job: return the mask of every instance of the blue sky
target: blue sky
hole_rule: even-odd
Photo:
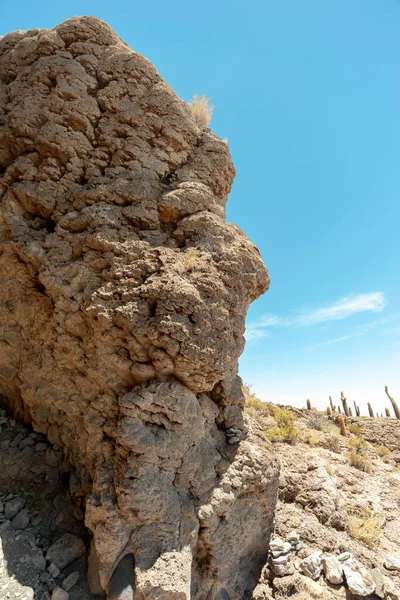
[[[180,96],[188,101],[194,93],[209,94],[215,109],[211,128],[228,141],[238,173],[228,202],[228,219],[239,225],[259,247],[271,276],[271,290],[251,307],[248,317],[248,342],[240,363],[241,374],[262,399],[303,406],[308,397],[316,407],[325,407],[330,394],[337,400],[342,390],[365,409],[368,400],[381,412],[387,404],[383,389],[385,384],[400,401],[400,248],[399,237],[400,215],[400,2],[396,0],[251,0],[206,0],[194,3],[181,0],[140,3],[125,0],[52,2],[21,0],[17,3],[3,2],[0,7],[0,32],[37,27],[51,27],[73,15],[90,14],[106,20],[133,49],[146,55]]]

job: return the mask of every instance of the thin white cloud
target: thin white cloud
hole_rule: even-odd
[[[345,297],[328,306],[318,308],[311,312],[299,313],[296,317],[284,319],[274,315],[266,315],[262,316],[257,320],[248,324],[245,335],[247,341],[258,341],[270,334],[269,328],[279,326],[310,326],[331,321],[341,320],[349,317],[355,314],[366,312],[371,312],[378,313],[383,311],[387,305],[387,300],[382,292],[371,292],[373,293],[354,295]],[[331,341],[322,343],[321,345],[338,341],[343,341],[343,337]],[[355,337],[352,335],[345,338]],[[363,335],[358,333],[354,335]]]
[[[297,320],[297,324],[304,326],[312,325],[324,322],[344,319],[354,314],[365,312],[382,312],[388,304],[382,292],[372,293],[346,297],[339,300],[330,306],[317,309],[308,314],[300,315]]]

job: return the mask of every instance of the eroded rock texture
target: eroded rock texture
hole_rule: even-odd
[[[255,585],[265,558],[276,493],[277,467],[260,440],[249,435],[240,443],[230,443],[247,436],[242,416],[243,399],[236,364],[243,347],[244,319],[249,303],[268,288],[268,276],[257,249],[237,227],[224,222],[225,202],[235,173],[227,145],[208,130],[199,130],[187,105],[178,98],[144,57],[132,51],[109,27],[96,18],[73,18],[53,29],[11,33],[0,40],[0,390],[13,410],[60,447],[77,471],[73,487],[86,496],[86,524],[92,533],[91,580],[93,589],[107,590],[112,573],[125,555],[135,556],[135,599],[246,599]]]

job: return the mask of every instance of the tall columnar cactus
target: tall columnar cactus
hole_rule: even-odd
[[[360,415],[360,411],[359,406],[355,403],[357,402],[353,401],[354,405],[355,411],[356,416],[359,417]]]
[[[341,408],[339,404],[338,406],[338,411],[340,415],[341,413]]]
[[[395,415],[397,419],[400,419],[400,411],[398,406],[395,400],[390,395],[388,390],[388,386],[385,386],[385,391],[392,405]]]
[[[346,436],[347,434],[346,430],[346,426],[344,418],[341,414],[338,417],[338,422],[340,430],[340,434],[343,436]]]
[[[312,409],[311,402],[308,398],[307,400],[307,410],[311,411]]]
[[[385,409],[386,417],[390,418],[391,416],[389,408],[386,407]]]
[[[349,411],[347,403],[347,400],[342,391],[341,394],[341,399],[343,407],[344,412],[346,416],[349,416]]]
[[[331,406],[328,405],[326,409],[326,412],[327,416],[332,416],[333,412]]]
[[[334,408],[333,402],[331,396],[329,396],[330,406],[330,407],[333,413],[335,410],[335,406]]]
[[[353,416],[351,407],[348,407],[348,412],[350,414],[348,415],[352,417]]]
[[[373,409],[370,403],[368,401],[368,409],[370,417],[372,418],[376,417],[374,415],[374,413]]]

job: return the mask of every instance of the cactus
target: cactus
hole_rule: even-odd
[[[386,417],[390,418],[391,416],[389,408],[386,407],[385,409]]]
[[[352,415],[352,411],[351,407],[348,407],[348,412],[350,417],[354,416]]]
[[[338,411],[340,415],[341,413],[341,408],[339,404],[338,406]]]
[[[327,416],[332,416],[333,412],[331,406],[328,405],[326,411]]]
[[[311,402],[308,398],[307,400],[307,410],[311,411],[312,409]]]
[[[346,436],[347,434],[346,430],[346,426],[345,422],[344,417],[340,414],[338,418],[338,422],[340,430],[340,434],[343,436]]]
[[[374,418],[374,412],[372,407],[370,403],[368,401],[368,408],[369,414],[371,418]]]
[[[329,396],[330,406],[330,407],[333,413],[335,410],[335,406],[334,408],[333,402],[331,396]]]
[[[349,416],[349,412],[347,402],[347,400],[342,391],[341,394],[341,399],[343,407],[344,412],[346,416]]]
[[[385,391],[392,405],[395,415],[397,419],[400,419],[400,411],[396,402],[390,395],[388,390],[388,386],[385,386]]]
[[[357,402],[353,401],[355,410],[355,414],[358,418],[360,415],[360,411],[359,406],[355,403]]]

